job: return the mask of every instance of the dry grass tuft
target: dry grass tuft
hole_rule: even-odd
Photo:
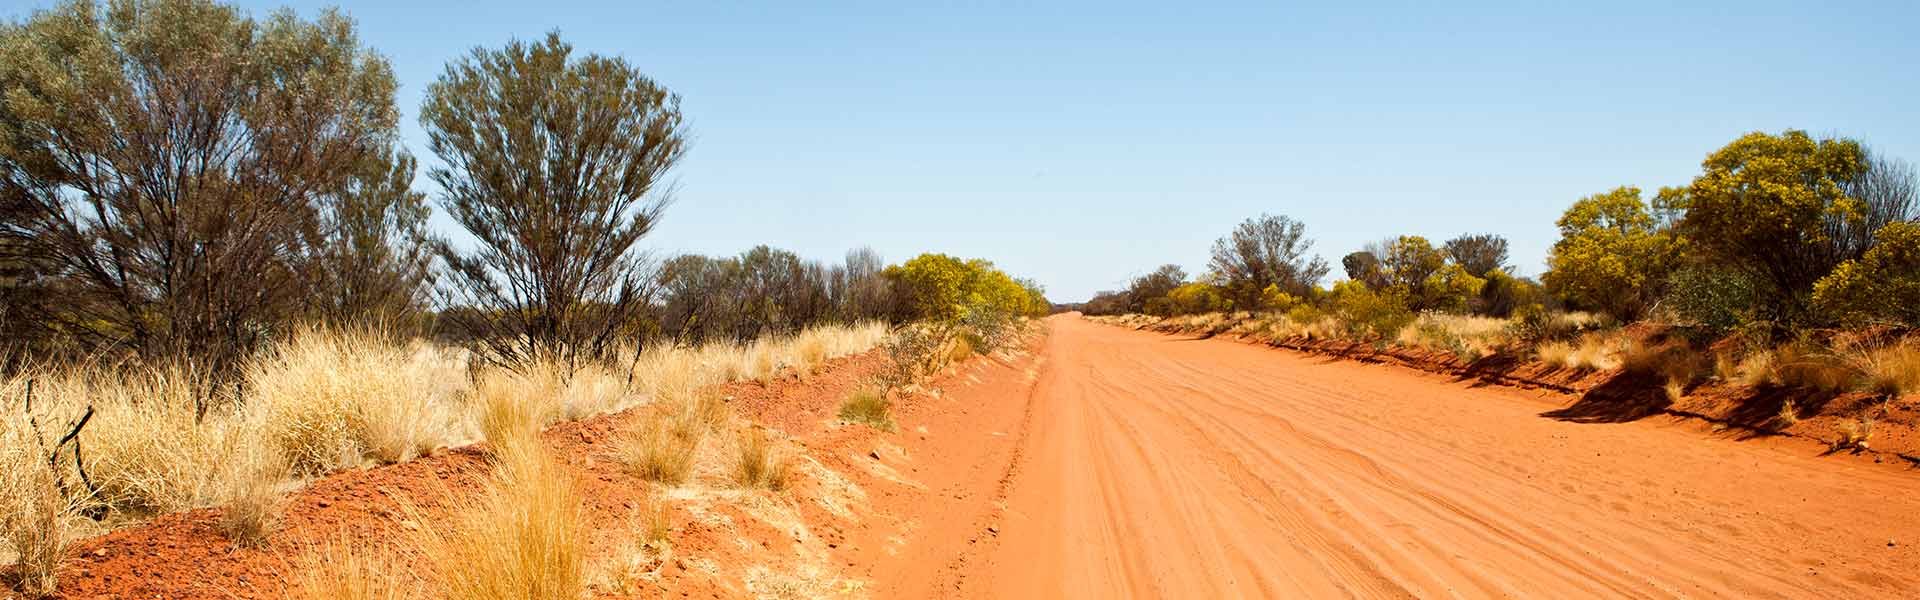
[[[748,489],[766,489],[772,491],[780,491],[786,487],[791,471],[791,465],[787,458],[773,448],[773,444],[762,431],[756,429],[741,433],[737,448],[737,460],[734,471],[734,482],[740,487]]]
[[[314,475],[371,460],[384,463],[404,461],[458,439],[461,417],[455,403],[459,382],[464,381],[464,362],[423,344],[403,345],[378,332],[308,328],[297,332],[287,341],[250,363],[245,374],[250,395],[245,401],[266,411],[267,436],[295,475]]]
[[[1775,361],[1772,378],[1786,386],[1823,393],[1838,393],[1855,387],[1858,378],[1856,370],[1836,355],[1800,344],[1789,344],[1780,347],[1775,353]]]
[[[392,553],[383,547],[366,548],[366,542],[343,537],[341,540],[310,548],[296,560],[291,575],[296,597],[312,600],[395,600],[421,597],[417,581],[400,573],[392,566]]]
[[[57,589],[59,566],[65,554],[70,523],[75,507],[58,490],[55,471],[47,465],[44,457],[33,450],[33,431],[24,418],[10,415],[0,419],[0,472],[5,474],[0,480],[0,540],[14,556],[16,562],[8,576],[9,582],[27,597],[34,598],[53,595]]]
[[[229,539],[242,546],[257,547],[264,545],[273,532],[277,530],[281,517],[281,488],[289,474],[284,462],[277,457],[262,457],[254,460],[257,464],[251,469],[249,476],[236,483],[238,487],[220,514],[220,528]]]
[[[547,419],[549,405],[539,401],[539,397],[529,397],[529,379],[504,370],[494,370],[483,373],[475,388],[473,400],[479,412],[478,419],[479,428],[494,453],[501,454],[516,446],[522,447],[538,445],[538,432]]]
[[[248,462],[234,458],[268,452],[261,434],[267,413],[256,406],[244,407],[198,383],[200,378],[181,366],[121,371],[96,366],[61,369],[37,369],[0,383],[8,400],[23,397],[27,381],[33,381],[35,418],[45,427],[75,421],[89,405],[97,410],[83,432],[87,470],[98,491],[84,501],[101,505],[122,516],[139,516],[225,504],[247,475]],[[77,479],[70,459],[60,463],[64,478]],[[13,443],[33,443],[23,436]]]
[[[652,412],[634,428],[624,433],[616,443],[615,458],[629,474],[651,481],[669,485],[676,485],[686,482],[692,474],[699,445],[707,430],[706,424],[694,417],[698,411],[685,410],[672,414],[656,411]]]
[[[443,521],[414,516],[422,526],[422,547],[433,562],[435,579],[443,597],[452,600],[481,600],[579,598],[584,594],[587,547],[586,525],[579,492],[565,469],[539,447],[514,446],[500,457],[491,483],[480,497],[457,500],[452,515]]]
[[[954,336],[946,349],[945,363],[950,364],[962,362],[976,353],[976,345],[966,335]]]
[[[888,399],[884,388],[870,385],[855,389],[841,404],[838,415],[842,419],[849,422],[865,424],[886,431],[894,431],[895,425],[891,416],[892,401]]]
[[[1912,340],[1903,340],[1883,347],[1854,352],[1849,358],[1861,372],[1862,387],[1877,394],[1894,398],[1912,394],[1920,393],[1920,343]]]
[[[1734,377],[1730,379],[1748,387],[1761,387],[1783,385],[1776,371],[1777,357],[1772,351],[1761,350],[1750,353],[1739,361],[1734,368]]]
[[[1851,450],[1857,452],[1870,450],[1870,439],[1873,431],[1874,421],[1865,416],[1855,419],[1845,420],[1835,426],[1839,436],[1834,445],[1834,450]]]
[[[1783,401],[1774,419],[1776,428],[1782,429],[1793,426],[1799,422],[1800,416],[1796,403],[1790,398]]]

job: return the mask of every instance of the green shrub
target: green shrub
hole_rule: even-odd
[[[1681,269],[1670,277],[1663,304],[1679,324],[1699,327],[1717,337],[1756,317],[1751,308],[1758,299],[1752,279],[1742,272],[1719,266],[1701,264]]]
[[[1829,274],[1814,284],[1812,300],[1816,311],[1826,320],[1850,326],[1878,323],[1912,326],[1920,325],[1920,223],[1896,222],[1881,228],[1875,235],[1878,242],[1859,259],[1842,263]]]
[[[1218,286],[1203,282],[1192,282],[1180,286],[1168,293],[1168,298],[1172,305],[1172,313],[1178,315],[1220,312],[1232,309],[1232,303],[1222,292]]]
[[[1406,300],[1396,287],[1376,292],[1358,281],[1348,280],[1336,284],[1332,293],[1331,307],[1346,323],[1349,333],[1379,339],[1391,339],[1415,319],[1414,313],[1408,308]]]

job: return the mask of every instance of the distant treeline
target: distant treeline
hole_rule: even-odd
[[[1561,235],[1548,256],[1548,269],[1538,282],[1509,274],[1507,240],[1492,234],[1461,235],[1436,246],[1420,236],[1394,236],[1342,256],[1344,277],[1326,288],[1320,283],[1332,269],[1312,251],[1303,224],[1284,216],[1263,215],[1247,221],[1214,244],[1208,270],[1193,279],[1178,265],[1165,265],[1133,279],[1126,289],[1102,292],[1085,303],[1055,307],[1095,314],[1141,313],[1161,316],[1226,311],[1297,311],[1302,319],[1327,311],[1385,334],[1407,323],[1417,312],[1468,313],[1498,317],[1563,309],[1598,311],[1628,322],[1652,316],[1711,336],[1734,332],[1761,339],[1783,339],[1814,328],[1911,328],[1920,324],[1920,216],[1915,172],[1909,163],[1872,152],[1859,141],[1789,132],[1747,134],[1708,156],[1690,185],[1662,189],[1648,198],[1639,188],[1626,186],[1577,200],[1558,221]]]

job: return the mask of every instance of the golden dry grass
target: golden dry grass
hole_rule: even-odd
[[[741,488],[780,491],[786,487],[791,471],[791,465],[787,457],[776,449],[763,431],[754,429],[740,433],[736,450],[736,460],[733,472],[733,482]]]
[[[221,513],[219,524],[224,534],[238,545],[253,547],[264,545],[280,523],[282,487],[287,478],[287,468],[284,462],[276,457],[259,457],[249,473],[236,483],[237,487]]]
[[[447,600],[483,600],[580,598],[586,589],[587,528],[579,492],[566,470],[540,447],[514,446],[500,456],[486,491],[477,497],[455,499],[452,516],[442,520],[415,517],[421,525],[421,542],[425,554],[433,563],[434,584]]]
[[[707,432],[700,421],[682,416],[694,413],[684,412],[677,415],[655,411],[622,435],[615,443],[615,458],[629,474],[648,480],[668,485],[676,485],[686,482],[692,474],[699,445]]]
[[[13,402],[33,383],[33,417],[47,428],[74,421],[90,406],[96,411],[83,433],[86,467],[99,493],[63,502],[108,509],[111,523],[194,508],[228,506],[237,539],[257,524],[271,524],[267,489],[287,490],[303,478],[364,463],[401,461],[440,447],[488,438],[505,445],[534,438],[540,427],[559,420],[574,419],[652,402],[671,402],[711,429],[723,425],[727,408],[714,397],[697,398],[693,391],[749,376],[751,363],[811,371],[826,361],[873,348],[890,333],[883,323],[811,328],[792,338],[762,341],[754,354],[738,344],[716,344],[694,348],[657,347],[624,355],[631,375],[601,364],[570,371],[540,363],[515,372],[487,368],[470,379],[467,352],[418,342],[398,342],[376,331],[306,328],[243,366],[243,385],[219,393],[204,387],[205,378],[185,366],[113,367],[102,365],[33,366],[0,381],[0,396]],[[256,467],[276,460],[288,467],[276,486],[264,485]],[[30,438],[0,439],[0,451],[26,451],[36,447]],[[64,477],[78,478],[70,460],[59,465]]]
[[[1582,371],[1607,371],[1622,367],[1622,354],[1625,339],[1618,332],[1593,332],[1584,335],[1574,342],[1552,341],[1539,344],[1535,347],[1536,358],[1542,362]]]
[[[1862,387],[1875,393],[1895,398],[1920,392],[1920,341],[1902,340],[1895,343],[1877,348],[1866,349],[1852,353],[1851,360],[1861,372]]]
[[[54,472],[34,448],[32,437],[36,435],[25,419],[14,414],[0,419],[0,487],[0,542],[14,555],[15,563],[3,584],[9,584],[30,598],[53,595],[58,585],[59,567],[66,550],[70,519],[74,517],[74,506],[58,492]]]
[[[403,461],[461,438],[461,418],[456,396],[464,376],[464,363],[423,344],[400,344],[382,333],[308,328],[295,333],[290,340],[251,362],[245,374],[250,395],[245,401],[267,412],[267,435],[295,474],[312,475],[357,465],[366,460],[387,463]]]
[[[837,415],[845,421],[864,424],[886,431],[892,431],[895,427],[891,414],[892,402],[888,399],[884,388],[870,385],[857,388],[842,401]]]
[[[309,548],[295,560],[290,574],[293,596],[307,600],[395,600],[421,597],[419,582],[394,568],[390,551],[377,544],[369,548],[367,541],[350,539],[344,537],[340,540]]]

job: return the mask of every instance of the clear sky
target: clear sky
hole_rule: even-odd
[[[581,51],[621,55],[681,96],[695,142],[676,174],[678,201],[646,245],[656,252],[730,254],[762,242],[828,260],[855,246],[870,245],[894,262],[926,250],[991,259],[1013,274],[1039,279],[1056,301],[1080,300],[1167,261],[1203,271],[1209,244],[1244,218],[1268,211],[1301,219],[1329,262],[1369,241],[1405,233],[1443,239],[1468,231],[1507,235],[1520,273],[1538,275],[1562,209],[1581,196],[1629,183],[1648,189],[1686,183],[1705,154],[1747,131],[1795,128],[1860,138],[1884,153],[1919,162],[1920,2],[1628,2],[1572,3],[1341,2],[1218,4],[1010,4],[655,2],[340,0],[368,44],[391,59],[402,84],[399,100],[408,147],[431,162],[416,116],[423,89],[453,57],[557,29]],[[51,0],[0,0],[0,17],[20,18]],[[328,2],[246,2],[257,15],[286,4],[309,17]]]

